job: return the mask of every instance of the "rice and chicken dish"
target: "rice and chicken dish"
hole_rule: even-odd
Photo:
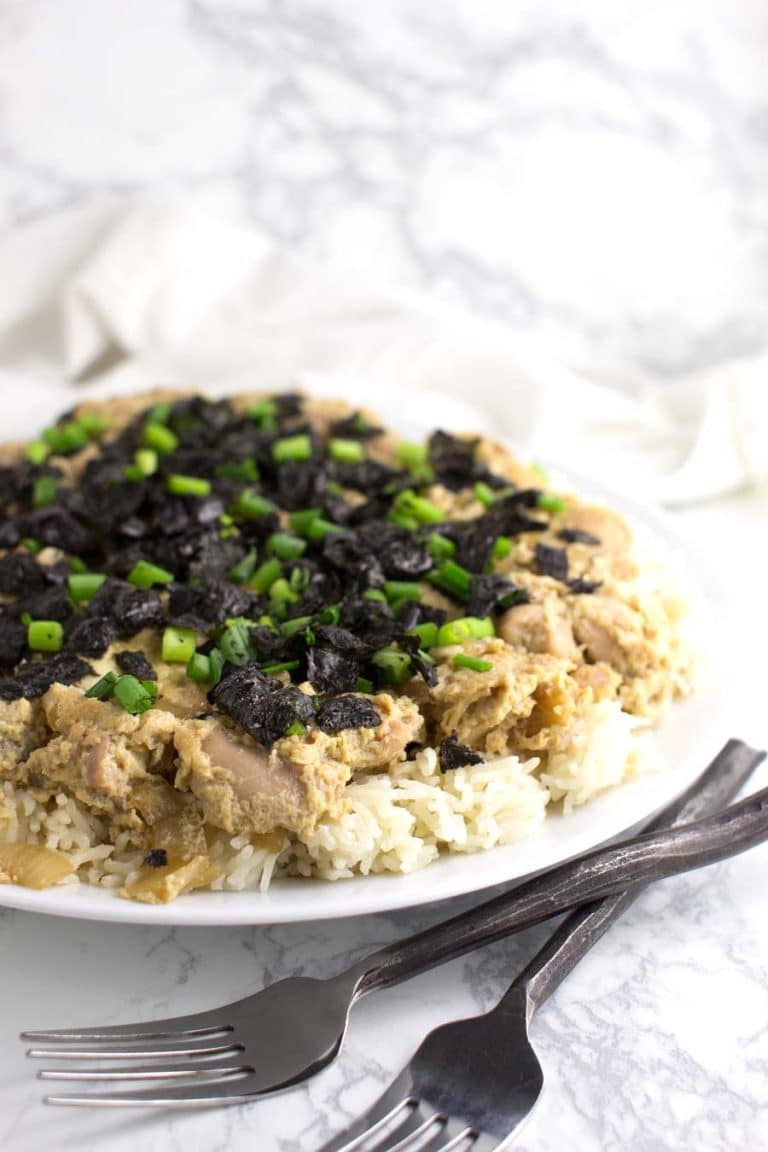
[[[683,637],[683,608],[664,571],[640,552],[628,523],[613,510],[550,488],[545,477],[490,440],[435,431],[423,444],[402,440],[371,415],[342,403],[295,394],[240,395],[219,401],[175,392],[83,403],[29,443],[4,447],[0,466],[0,881],[36,887],[84,882],[115,889],[126,898],[160,904],[192,889],[265,889],[275,875],[335,879],[367,873],[412,871],[446,852],[470,852],[520,840],[541,825],[555,805],[564,812],[638,771],[639,732],[690,688],[690,656]]]

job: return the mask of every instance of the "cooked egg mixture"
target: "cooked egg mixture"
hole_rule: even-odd
[[[558,797],[582,800],[635,770],[634,725],[652,720],[689,686],[690,658],[681,637],[682,608],[660,567],[640,555],[629,526],[615,511],[549,488],[545,478],[490,441],[435,431],[423,444],[402,441],[369,413],[299,395],[238,396],[225,400],[161,393],[81,406],[26,445],[7,446],[0,476],[3,504],[0,539],[0,877],[37,887],[79,879],[111,886],[136,899],[161,902],[193,887],[265,885],[275,870],[329,876],[420,867],[445,849],[467,851],[505,842],[531,831]]]

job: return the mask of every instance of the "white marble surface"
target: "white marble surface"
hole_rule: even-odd
[[[677,0],[626,5],[610,0],[447,0],[439,5],[402,0],[293,0],[286,4],[259,0],[3,0],[0,4],[0,222],[28,219],[94,192],[172,189],[318,257],[380,278],[419,286],[563,341],[575,357],[627,360],[666,370],[698,366],[762,346],[768,312],[768,71],[768,10],[762,0]]]
[[[319,257],[381,279],[419,286],[551,337],[587,363],[617,360],[663,370],[698,366],[761,347],[768,315],[768,83],[764,66],[768,19],[762,0],[619,4],[606,0],[358,4],[348,0],[270,4],[253,0],[69,0],[0,0],[0,221],[13,225],[95,192],[170,189]],[[433,1024],[490,1006],[535,941],[528,935],[359,1004],[340,1061],[309,1085],[247,1109],[179,1116],[48,1111],[14,1035],[23,1027],[114,1020],[194,1010],[241,995],[289,972],[331,973],[347,956],[427,922],[444,908],[378,918],[276,929],[171,931],[68,922],[0,911],[0,967],[3,1043],[0,1049],[0,1147],[5,1152],[90,1149],[204,1152],[307,1152],[377,1094]],[[768,1148],[768,933],[764,913],[768,848],[649,891],[569,978],[532,1027],[547,1082],[543,1101],[515,1148],[523,1150],[762,1152]],[[729,557],[742,662],[723,677],[731,699],[731,732],[768,743],[761,651],[765,650],[764,581],[765,506],[756,498],[736,497],[680,515],[680,526],[709,551]]]

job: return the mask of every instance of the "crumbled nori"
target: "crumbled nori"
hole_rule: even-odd
[[[598,590],[602,585],[602,581],[591,581],[581,577],[568,579],[566,582],[570,590],[577,594],[591,594]]]
[[[350,695],[341,695],[324,701],[317,710],[316,719],[318,726],[326,733],[333,734],[346,729],[371,728],[381,726],[381,716],[369,699],[360,696]]]
[[[159,627],[165,624],[165,615],[159,593],[153,589],[133,589],[121,593],[112,611],[112,616],[118,628],[119,636],[130,637],[147,627]]]
[[[475,765],[484,762],[483,756],[458,742],[455,731],[441,741],[438,753],[440,771],[444,773],[466,765]]]
[[[314,715],[313,699],[293,687],[285,687],[276,678],[265,675],[254,663],[241,667],[225,666],[220,683],[209,692],[209,700],[228,715],[258,742],[268,747],[283,736],[294,723],[307,724]]]
[[[557,534],[559,538],[568,543],[580,543],[597,546],[601,544],[600,538],[589,532],[581,529],[565,527],[560,530]]]
[[[248,615],[252,606],[254,598],[252,594],[222,579],[196,586],[190,585],[174,584],[170,586],[168,605],[168,618],[173,624],[205,631],[224,622],[228,618]]]
[[[568,555],[565,549],[550,546],[539,542],[535,549],[535,559],[538,572],[542,575],[548,576],[558,581],[565,582],[568,577]]]
[[[133,676],[141,680],[157,680],[157,674],[153,666],[144,654],[140,651],[125,650],[117,654],[115,658],[118,666],[123,673]]]
[[[46,581],[43,567],[39,565],[33,556],[23,553],[11,553],[0,557],[0,595],[18,596],[35,592],[44,588]]]
[[[500,573],[492,573],[472,576],[471,581],[469,599],[467,603],[467,615],[477,617],[486,617],[497,611],[502,611],[514,605],[528,602],[530,597],[527,591],[519,587]]]
[[[61,622],[65,621],[73,614],[73,606],[65,587],[61,585],[53,585],[31,595],[19,599],[15,607],[19,614],[26,612],[35,619],[42,620],[55,620]]]
[[[168,862],[168,857],[166,849],[153,849],[148,852],[143,861],[150,867],[155,868],[167,867]]]
[[[26,645],[27,635],[27,629],[18,618],[2,613],[0,617],[0,667],[4,669],[13,668],[22,657]]]
[[[30,662],[23,665],[17,670],[16,681],[21,687],[21,694],[28,698],[36,698],[42,696],[55,682],[67,685],[75,684],[86,675],[93,674],[93,669],[87,662],[70,653],[58,653],[48,660]]]
[[[307,649],[307,678],[317,692],[338,694],[354,690],[360,673],[360,663],[347,651],[340,651],[335,649],[312,646]]]
[[[118,628],[115,622],[109,617],[90,617],[86,616],[77,620],[68,632],[67,639],[67,649],[88,656],[96,658],[103,656],[117,638]]]
[[[359,412],[355,412],[351,416],[340,419],[332,423],[329,430],[331,435],[336,438],[366,440],[382,435],[383,429],[370,424]]]

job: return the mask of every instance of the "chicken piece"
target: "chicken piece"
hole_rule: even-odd
[[[21,699],[10,702],[0,702],[0,779],[5,778],[15,779],[21,766],[33,750],[43,745],[48,737],[48,732],[42,710],[37,701]]]
[[[25,782],[38,787],[63,786],[85,804],[109,815],[131,814],[133,786],[147,780],[151,774],[171,770],[173,754],[173,735],[178,722],[171,713],[154,708],[142,715],[130,716],[119,705],[85,697],[81,689],[55,684],[41,699],[42,710],[53,736],[44,746],[33,751],[23,766]],[[133,820],[137,824],[140,818],[134,813]]]
[[[467,653],[493,663],[486,673],[453,666],[450,662],[438,665],[438,684],[432,691],[427,717],[437,729],[438,741],[455,731],[460,742],[474,749],[497,755],[520,751],[534,751],[558,746],[576,709],[577,699],[583,690],[569,674],[572,664],[545,654],[531,653],[519,647],[513,648],[499,638],[469,643],[463,647]]]
[[[578,642],[584,646],[587,656],[593,661],[608,664],[624,677],[641,675],[652,667],[654,660],[654,648],[645,632],[645,623],[643,615],[621,600],[605,595],[593,595],[586,597],[578,597],[573,606],[573,625]]]
[[[304,736],[283,738],[268,750],[237,729],[227,726],[217,718],[188,722],[177,730],[175,740],[181,762],[175,785],[191,789],[201,803],[207,822],[228,832],[268,832],[279,826],[302,835],[312,831],[324,812],[338,813],[342,804],[345,785],[355,771],[383,767],[404,757],[407,744],[423,736],[424,722],[413,701],[383,694],[372,698],[383,720],[376,728],[348,729],[332,735],[315,728]]]
[[[567,513],[563,520],[563,526],[586,532],[599,539],[602,548],[609,552],[624,553],[632,547],[632,534],[628,524],[619,514],[607,508],[594,505],[584,505],[569,502]]]
[[[500,619],[498,632],[509,645],[522,647],[531,652],[546,654],[568,660],[577,660],[579,656],[567,610],[561,601],[555,596],[549,596],[542,601],[519,604],[509,609]]]

